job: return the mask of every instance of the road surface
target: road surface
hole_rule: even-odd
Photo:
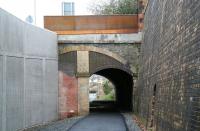
[[[91,114],[81,120],[72,126],[68,131],[127,131],[126,125],[124,119],[121,114],[117,113],[91,113]]]

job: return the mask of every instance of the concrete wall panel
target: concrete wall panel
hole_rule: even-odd
[[[23,58],[11,57],[7,57],[7,61],[6,63],[7,67],[6,72],[6,124],[6,130],[8,131],[12,131],[16,129],[20,129],[23,125],[23,94],[24,90],[23,85],[23,75],[20,75],[21,73],[23,74],[24,69],[23,68]],[[12,126],[9,124],[12,123]]]
[[[2,15],[2,10],[0,10],[0,29],[2,30],[4,26],[3,26],[2,22],[3,24]],[[0,39],[0,51],[3,50],[3,39]],[[3,31],[0,31],[0,38],[3,38],[4,36],[4,35]],[[0,129],[1,129],[1,128],[0,127]]]
[[[1,18],[0,20],[1,22],[0,27],[1,31],[0,37],[1,35],[1,44],[2,50],[6,51],[10,53],[14,53],[21,54],[23,53],[24,33],[24,24],[21,20],[17,19],[11,15],[8,15],[8,13],[4,11],[1,10],[0,13]]]
[[[43,97],[44,103],[44,108],[45,112],[44,113],[44,117],[45,121],[52,120],[53,120],[59,116],[56,114],[51,113],[54,112],[58,112],[58,90],[59,89],[55,88],[58,84],[58,71],[57,73],[58,67],[58,62],[53,60],[46,60],[45,67],[45,87],[43,91],[44,91],[44,99]],[[56,79],[57,83],[55,81]]]
[[[42,99],[43,95],[42,97],[43,94],[41,93],[34,93],[32,94],[31,95],[31,100],[32,98],[31,103],[31,125],[37,124],[41,124],[43,121],[43,104]]]
[[[13,131],[19,129],[31,126],[36,124],[40,124],[57,119],[58,117],[57,104],[58,106],[58,82],[57,49],[56,34],[46,30],[41,29],[25,23],[0,8],[0,131]]]
[[[58,82],[56,84],[55,80],[58,81],[58,71],[57,73],[58,67],[58,62],[54,60],[46,60],[45,69],[45,77],[46,75],[45,79],[46,85],[44,90],[46,91],[44,92],[54,93],[58,93],[58,90],[55,88],[53,87],[57,86]]]
[[[3,56],[0,55],[0,105],[3,105]],[[2,120],[3,116],[2,118],[3,110],[3,106],[0,106],[0,130],[2,130]]]
[[[58,114],[52,113],[53,112],[58,112],[58,102],[57,104],[58,100],[58,94],[56,93],[44,93],[43,96],[44,105],[43,106],[43,112],[44,110],[43,115],[43,120],[46,122],[56,120],[58,118]]]
[[[56,51],[57,45],[55,44],[57,41],[57,36],[52,32],[48,31],[38,28],[36,28],[30,25],[26,25],[26,31],[25,29],[26,35],[24,43],[25,54],[29,56],[31,55],[35,56],[46,57],[48,56],[49,57],[57,58],[57,49]]]
[[[38,59],[28,59],[26,60],[26,64],[25,79],[26,77],[25,85],[26,89],[25,87],[26,92],[25,93],[28,98],[24,98],[27,100],[30,99],[29,102],[26,103],[27,106],[25,107],[30,108],[29,110],[31,113],[29,120],[30,120],[29,123],[32,123],[37,124],[42,122],[42,112],[43,104],[42,97],[43,89],[43,85],[42,80],[43,82],[43,78],[42,69],[43,71],[42,64],[42,60]],[[27,111],[26,113],[28,113]],[[30,96],[32,97],[29,97]]]

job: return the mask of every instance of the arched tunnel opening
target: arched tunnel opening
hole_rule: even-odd
[[[93,74],[89,79],[89,102],[90,112],[98,110],[102,110],[109,111],[107,110],[113,111],[115,109],[116,97],[116,89],[113,83],[108,79],[103,76],[95,74]]]
[[[92,74],[100,75],[108,79],[114,85],[115,89],[115,100],[111,101],[108,101],[102,100],[90,102],[90,112],[95,111],[131,111],[133,107],[132,102],[133,83],[133,79],[132,75],[120,69],[110,68],[106,68],[108,69],[103,69],[98,71]],[[104,107],[106,108],[101,108]],[[95,106],[97,107],[94,107]]]
[[[59,56],[59,109],[61,118],[70,117],[74,115],[83,114],[88,113],[90,107],[94,105],[98,105],[106,107],[110,107],[107,111],[132,111],[133,105],[133,101],[132,97],[133,93],[133,74],[131,70],[129,65],[126,60],[113,53],[109,54],[111,52],[102,53],[103,51],[98,52],[92,51],[69,51],[70,49],[65,52]],[[89,85],[89,77],[94,74],[102,76],[106,78],[114,85],[115,89],[115,101],[98,101],[98,103],[93,103],[89,102],[89,94],[88,89]],[[84,56],[80,53],[85,53],[85,58]]]

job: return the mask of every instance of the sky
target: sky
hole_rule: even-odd
[[[62,15],[62,2],[74,2],[75,4],[75,15],[92,15],[92,13],[88,10],[89,4],[90,6],[93,2],[94,4],[94,0],[0,0],[0,7],[24,21],[30,14],[32,16],[34,20],[33,24],[35,24],[35,25],[43,28],[43,16],[60,15]],[[95,0],[95,2],[99,2],[103,0]],[[34,19],[35,17],[33,16],[36,16],[36,20]],[[34,8],[35,7],[37,8]]]

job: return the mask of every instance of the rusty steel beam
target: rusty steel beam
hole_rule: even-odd
[[[44,19],[44,27],[61,35],[70,34],[112,34],[131,33],[137,33],[138,31],[138,15],[100,15],[98,16],[92,15],[90,16],[45,16]]]

